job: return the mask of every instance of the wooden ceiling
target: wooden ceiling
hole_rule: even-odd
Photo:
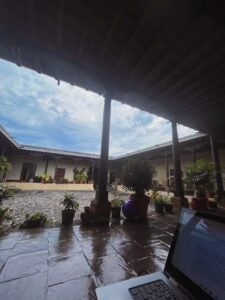
[[[215,131],[225,137],[225,0],[116,0],[112,1],[98,0],[0,0],[0,57],[15,63],[19,66],[24,66],[53,77],[58,81],[65,81],[73,85],[77,85],[101,94],[108,88],[113,89],[114,93],[113,98],[141,109],[176,121],[205,132]]]

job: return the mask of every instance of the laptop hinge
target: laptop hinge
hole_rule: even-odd
[[[170,276],[169,272],[168,272],[164,270],[163,272],[165,276],[166,276],[169,280]]]
[[[188,297],[186,298],[193,299],[193,296],[181,285],[177,283],[175,279],[173,279],[170,275],[168,278],[172,285],[174,285],[177,289],[182,290],[180,291]]]

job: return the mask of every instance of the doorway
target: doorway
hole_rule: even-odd
[[[65,169],[63,168],[57,168],[56,167],[55,172],[54,178],[56,182],[60,182],[63,178],[64,180],[65,173]]]
[[[34,163],[23,163],[20,179],[22,181],[28,181],[33,178],[34,167]]]

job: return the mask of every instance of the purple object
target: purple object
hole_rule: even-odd
[[[122,211],[124,215],[127,219],[134,219],[136,216],[136,206],[134,200],[133,200],[130,199],[126,201],[122,206]]]

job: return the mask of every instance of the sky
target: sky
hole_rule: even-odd
[[[16,65],[0,59],[0,123],[19,144],[23,144],[82,152],[87,153],[100,153],[102,119],[104,100],[102,96],[75,86],[62,82],[58,85],[56,80],[52,78],[25,68],[16,66]],[[118,156],[158,144],[171,140],[171,125],[169,121],[160,117],[153,115],[117,101],[113,99],[111,111],[110,146],[109,148],[110,156]],[[196,132],[192,129],[179,125],[178,130],[179,137],[187,136]]]

